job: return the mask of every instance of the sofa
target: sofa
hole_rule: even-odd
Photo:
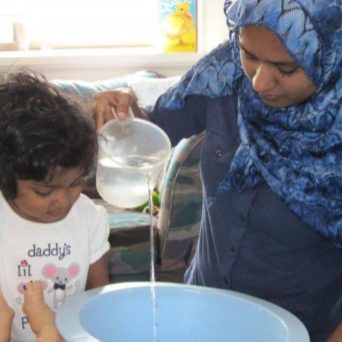
[[[157,280],[164,281],[182,282],[184,272],[191,261],[197,242],[202,202],[202,193],[199,168],[199,159],[201,142],[204,134],[184,139],[174,148],[165,170],[160,189],[161,199],[159,215],[155,216],[152,221],[154,236],[154,260]],[[94,174],[83,191],[97,203],[104,205],[108,212],[111,231],[109,241],[111,246],[109,268],[110,281],[114,283],[129,281],[150,280],[151,257],[150,248],[150,215],[131,210],[121,211],[101,199],[96,190]],[[162,92],[177,81],[180,77],[163,77],[155,72],[147,71],[141,71],[136,73],[112,79],[91,82],[80,80],[71,80],[57,79],[51,81],[63,94],[76,100],[81,106],[86,115],[90,115],[92,102],[94,94],[100,91],[124,87],[130,87],[136,94],[139,106],[149,110]]]

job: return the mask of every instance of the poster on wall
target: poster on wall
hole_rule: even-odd
[[[160,43],[161,49],[165,52],[197,52],[197,0],[159,0],[160,28]]]

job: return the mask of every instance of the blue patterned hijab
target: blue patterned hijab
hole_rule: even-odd
[[[181,81],[167,92],[160,102],[162,108],[174,109],[183,107],[187,95],[205,95],[211,98],[215,98],[227,95],[237,95],[238,119],[241,142],[231,164],[230,172],[226,180],[221,183],[218,191],[226,191],[231,188],[242,190],[255,187],[262,182],[266,182],[288,207],[310,227],[332,241],[337,246],[342,247],[342,15],[341,0],[226,0],[224,7],[230,32],[230,41],[221,45],[200,61],[183,77]],[[246,25],[262,25],[276,33],[289,52],[319,89],[306,103],[282,108],[270,107],[263,103],[253,89],[251,83],[244,74],[240,65],[237,28]]]

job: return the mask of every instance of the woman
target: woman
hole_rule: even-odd
[[[199,243],[195,257],[185,276],[188,283],[236,290],[268,300],[289,310],[303,321],[310,333],[311,341],[342,341],[342,298],[342,56],[342,19],[341,0],[226,0],[225,11],[230,32],[230,40],[205,57],[186,74],[180,82],[161,96],[149,118],[163,128],[175,144],[182,138],[206,130],[206,135],[201,157],[204,203]],[[110,92],[97,95],[95,103],[97,126],[112,117],[108,106],[116,106],[122,117],[126,114],[126,106],[133,102],[133,96]]]

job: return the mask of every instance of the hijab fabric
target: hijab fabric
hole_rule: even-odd
[[[183,107],[187,95],[203,95],[213,98],[229,95],[235,96],[237,102],[239,130],[241,142],[232,161],[229,173],[218,189],[218,193],[232,189],[242,190],[256,187],[259,183],[266,182],[285,204],[311,228],[331,240],[337,247],[342,247],[342,15],[341,0],[226,0],[224,8],[231,39],[214,50],[200,61],[187,73],[178,84],[171,88],[160,101],[159,106],[166,109],[175,109]],[[246,25],[261,25],[273,31],[282,42],[288,51],[318,88],[315,94],[305,103],[284,108],[274,108],[263,103],[253,89],[251,83],[243,73],[239,59],[238,28]]]

